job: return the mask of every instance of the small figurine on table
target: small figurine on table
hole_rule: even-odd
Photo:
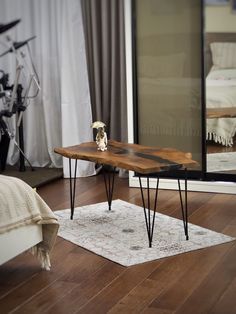
[[[105,126],[106,126],[103,122],[99,121],[95,121],[92,125],[92,128],[96,128],[98,131],[96,137],[96,141],[98,148],[98,150],[105,151],[107,150],[107,135],[105,131]]]

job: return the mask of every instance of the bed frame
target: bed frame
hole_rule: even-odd
[[[29,225],[23,226],[12,230],[3,234],[0,235],[0,265],[8,261],[23,252],[34,246],[43,240],[42,231],[42,225],[36,225],[31,224]]]

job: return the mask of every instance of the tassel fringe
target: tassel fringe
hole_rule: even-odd
[[[221,136],[214,133],[207,133],[207,140],[212,140],[217,143],[221,144],[225,146],[232,147],[233,143],[233,139],[232,137],[226,138]]]
[[[50,260],[49,253],[47,252],[42,248],[37,245],[31,248],[30,249],[31,254],[32,254],[37,257],[41,265],[42,269],[49,271],[50,271],[51,265]]]

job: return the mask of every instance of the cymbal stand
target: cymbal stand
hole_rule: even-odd
[[[25,57],[26,57],[25,52],[24,54],[21,50],[20,54],[22,58],[25,68],[26,69],[27,69],[30,76],[31,77],[32,77],[38,89],[38,91],[41,90],[39,78],[38,74],[33,61],[30,48],[28,42],[26,45],[28,53],[28,55],[30,62],[28,63]]]
[[[16,60],[16,73],[9,106],[9,113],[13,114],[18,112],[18,116],[17,125],[19,133],[19,146],[14,137],[14,135],[10,133],[8,129],[4,126],[4,131],[8,136],[9,138],[14,140],[14,143],[17,147],[20,152],[20,171],[25,171],[25,165],[24,160],[26,160],[30,166],[32,171],[34,170],[31,164],[27,158],[24,153],[24,147],[23,124],[23,112],[27,107],[27,99],[36,97],[40,88],[38,76],[35,67],[33,63],[32,58],[29,47],[27,42],[28,53],[30,60],[30,66],[27,62],[25,58],[25,54],[20,50],[18,54],[15,48],[14,43],[11,38],[7,35],[7,40],[10,44],[10,50],[14,53]],[[23,69],[27,69],[30,74],[28,85],[25,94],[22,98],[22,93],[23,89],[21,84],[19,84],[20,75]],[[37,92],[35,96],[29,97],[29,92],[33,82],[34,81],[37,87]],[[22,72],[26,76],[25,71]]]
[[[27,107],[26,103],[28,98],[29,93],[33,80],[33,76],[31,75],[29,83],[26,91],[24,96],[24,100],[22,106],[21,106],[23,110],[18,110],[20,111],[18,117],[17,123],[17,127],[21,127],[20,126],[23,116],[23,112]]]

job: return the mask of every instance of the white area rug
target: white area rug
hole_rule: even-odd
[[[221,153],[207,154],[207,172],[214,172],[225,171],[236,170],[236,153],[234,152],[230,152],[228,153]]]
[[[106,202],[75,208],[74,219],[70,221],[70,209],[62,210],[54,212],[58,218],[60,223],[59,236],[108,259],[125,266],[129,266],[182,253],[227,242],[234,240],[233,238],[189,223],[189,241],[185,240],[183,224],[182,220],[172,218],[162,214],[157,213],[156,216],[152,248],[148,248],[148,241],[144,217],[143,208],[126,202],[121,200],[114,200],[112,203],[112,210],[108,211]]]

